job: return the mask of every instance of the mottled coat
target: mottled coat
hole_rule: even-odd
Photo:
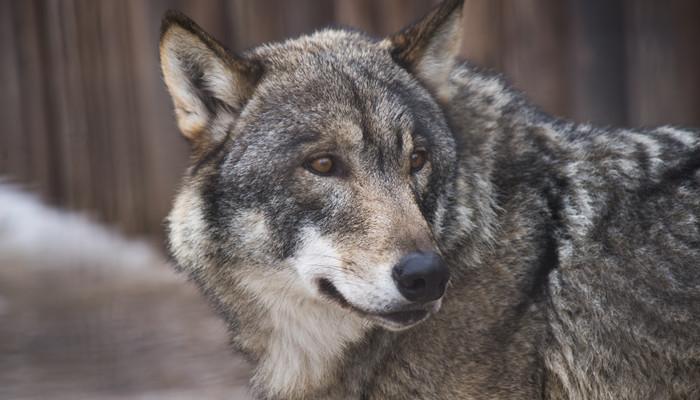
[[[261,399],[513,399],[663,399],[700,398],[700,137],[697,132],[669,127],[645,130],[603,129],[561,121],[541,113],[498,77],[456,60],[460,33],[461,1],[446,1],[423,19],[388,39],[376,40],[354,31],[326,30],[281,43],[267,44],[240,55],[230,54],[185,16],[170,12],[164,21],[160,52],[165,81],[173,97],[180,128],[193,145],[193,164],[185,177],[169,220],[170,247],[177,264],[196,282],[230,325],[233,345],[256,365],[252,388]],[[427,249],[439,252],[450,267],[451,280],[445,296],[425,309],[430,318],[410,326],[391,325],[382,315],[406,307],[387,272],[404,252]],[[320,156],[333,160],[334,171],[321,177],[308,166]],[[410,163],[417,151],[428,159],[417,170]]]

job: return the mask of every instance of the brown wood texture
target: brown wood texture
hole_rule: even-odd
[[[187,146],[176,131],[170,103],[159,73],[157,46],[160,18],[168,7],[183,10],[233,50],[242,50],[266,41],[277,40],[329,26],[353,26],[381,36],[395,30],[426,12],[437,1],[419,0],[156,0],[0,0],[0,177],[30,187],[54,204],[85,211],[131,234],[161,237],[162,225],[179,178],[187,162]],[[700,3],[689,0],[654,1],[650,0],[466,0],[463,55],[478,65],[503,72],[508,79],[547,112],[584,122],[633,126],[656,124],[700,125]]]

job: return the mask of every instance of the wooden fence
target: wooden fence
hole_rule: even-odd
[[[157,55],[159,21],[166,8],[182,9],[234,51],[266,41],[280,39],[330,25],[350,25],[380,35],[393,31],[427,11],[436,1],[399,0],[0,0],[0,175],[36,190],[52,203],[87,211],[129,233],[158,236],[175,187],[187,161],[187,148],[176,129],[170,103],[160,77]],[[547,111],[580,121],[635,126],[663,123],[700,126],[700,1],[686,0],[466,0],[464,55],[478,64],[504,72],[513,83]]]

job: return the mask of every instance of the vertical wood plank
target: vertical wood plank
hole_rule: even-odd
[[[286,16],[284,34],[288,37],[294,37],[330,26],[334,23],[335,9],[335,3],[331,0],[297,0],[281,3],[281,10]]]
[[[136,107],[135,94],[131,83],[134,79],[132,54],[130,50],[129,32],[131,28],[131,21],[127,18],[126,3],[107,0],[100,0],[100,34],[102,46],[101,56],[104,60],[104,81],[100,83],[100,90],[106,93],[104,107],[99,111],[107,122],[105,131],[99,133],[103,135],[108,134],[104,142],[110,147],[113,154],[113,164],[109,173],[113,181],[115,195],[119,200],[115,205],[115,215],[114,220],[119,222],[119,226],[128,232],[139,232],[146,228],[143,224],[145,220],[144,209],[141,205],[145,203],[143,173],[143,149],[140,128],[138,124],[141,110]]]
[[[626,123],[627,106],[625,100],[626,83],[625,76],[625,36],[623,9],[623,2],[619,0],[590,0],[585,2],[573,0],[568,0],[572,39],[570,51],[572,77],[571,81],[572,95],[572,116],[581,121],[590,121],[598,124],[619,125]]]
[[[569,33],[567,23],[565,3],[558,0],[520,0],[504,2],[503,26],[504,30],[503,63],[504,72],[520,90],[524,90],[535,103],[544,109],[558,116],[570,116],[570,85],[571,79],[566,50],[568,45]]]
[[[465,58],[481,66],[493,69],[501,69],[503,64],[504,31],[503,26],[503,0],[466,0],[464,5],[463,38],[462,52]]]
[[[408,24],[413,22],[431,10],[438,2],[421,0],[381,0],[378,5],[379,24],[374,27],[376,34],[383,36],[396,32]]]
[[[163,220],[169,210],[176,186],[185,168],[188,155],[187,145],[177,129],[171,102],[161,78],[158,56],[158,45],[160,20],[165,10],[179,6],[173,1],[155,1],[127,0],[126,5],[130,23],[129,38],[129,51],[133,60],[132,67],[133,75],[131,84],[135,95],[135,107],[141,111],[137,113],[138,138],[142,151],[142,178],[144,186],[144,202],[140,206],[144,211],[145,232],[156,237],[161,237]]]
[[[38,24],[45,32],[47,66],[51,67],[45,72],[49,82],[46,93],[51,124],[50,136],[54,138],[55,146],[53,152],[59,156],[56,166],[60,171],[63,191],[60,198],[60,204],[72,208],[84,210],[94,209],[98,201],[94,196],[93,184],[94,172],[89,162],[91,155],[89,128],[86,117],[90,113],[83,81],[84,71],[90,68],[81,61],[78,39],[82,33],[78,24],[75,1],[70,0],[62,2],[55,1],[45,3],[43,19]]]
[[[335,0],[335,19],[338,24],[344,26],[362,30],[363,31],[376,33],[380,24],[380,17],[377,12],[377,0]]]
[[[285,35],[284,15],[280,11],[280,3],[274,0],[261,0],[253,2],[245,0],[231,0],[228,10],[228,15],[232,32],[232,47],[236,49],[246,49],[268,41],[274,41],[283,39]]]
[[[30,179],[25,160],[21,156],[29,151],[26,141],[26,134],[21,115],[22,111],[21,102],[22,95],[20,63],[18,49],[21,44],[18,36],[14,3],[12,0],[0,0],[0,52],[4,55],[0,59],[0,82],[2,82],[3,93],[0,97],[0,118],[3,122],[2,135],[0,135],[0,171],[6,174],[2,179],[24,181]]]
[[[663,1],[663,7],[653,0],[626,0],[628,35],[627,50],[629,113],[631,122],[636,125],[679,124],[700,125],[700,73],[700,47],[697,42],[700,37],[700,25],[697,21],[700,16],[700,3],[680,0]]]
[[[49,138],[47,134],[47,128],[45,94],[46,82],[44,71],[45,63],[42,52],[44,45],[43,39],[37,30],[35,22],[38,16],[39,11],[34,1],[12,2],[4,7],[7,12],[4,16],[14,19],[8,25],[8,44],[14,47],[7,52],[7,59],[3,64],[9,79],[14,79],[7,83],[8,95],[12,94],[16,97],[7,100],[8,109],[3,111],[9,114],[7,119],[9,126],[2,129],[13,129],[5,136],[11,141],[9,149],[5,154],[8,165],[12,172],[9,178],[15,178],[23,182],[28,182],[30,187],[49,198],[56,198],[59,194],[54,192],[61,184],[53,184],[57,177],[52,170]]]

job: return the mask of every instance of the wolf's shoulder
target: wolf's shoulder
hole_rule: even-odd
[[[526,96],[512,85],[504,75],[498,72],[480,67],[466,61],[462,61],[455,66],[450,75],[450,86],[451,98],[446,107],[454,114],[466,114],[474,118],[481,119],[486,118],[492,121],[498,121],[504,119],[514,120],[524,123],[534,123],[554,120],[526,99]]]
[[[563,225],[559,249],[560,264],[550,277],[552,349],[548,354],[548,365],[561,381],[569,383],[572,397],[591,398],[597,393],[633,393],[633,397],[642,397],[660,388],[678,384],[678,393],[698,393],[700,354],[700,191],[700,147],[698,131],[668,127],[640,130],[583,128],[560,130],[560,140],[572,148],[558,173],[565,175],[567,187],[563,193]],[[631,365],[655,365],[655,378],[651,381],[640,379],[638,370]],[[594,367],[604,379],[590,380],[587,371]],[[578,354],[578,359],[566,358],[562,354]]]

